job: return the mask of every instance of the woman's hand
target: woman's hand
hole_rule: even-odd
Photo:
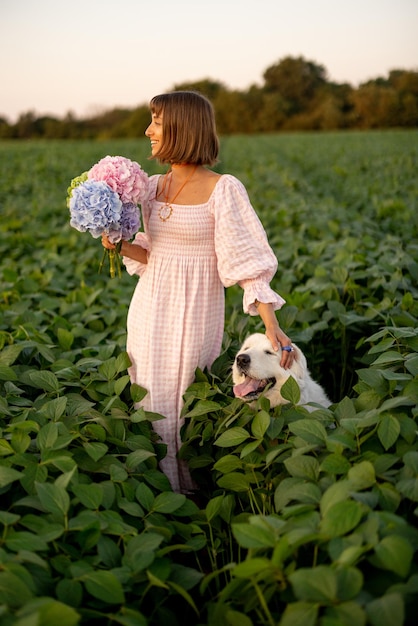
[[[291,340],[283,331],[280,327],[276,317],[275,312],[271,303],[266,303],[258,302],[257,307],[258,311],[265,325],[266,331],[266,335],[270,341],[274,350],[282,349],[281,366],[285,369],[289,369],[293,364],[295,357],[295,352],[291,344]]]
[[[108,237],[105,233],[103,233],[101,239],[103,247],[109,250],[113,250],[117,247],[112,243],[111,243]]]
[[[295,352],[291,344],[291,339],[283,332],[277,323],[277,327],[273,328],[266,328],[266,335],[272,344],[274,350],[278,350],[280,346],[282,350],[281,365],[284,369],[289,369],[292,365],[294,361],[295,357]],[[288,350],[289,347],[292,350]]]

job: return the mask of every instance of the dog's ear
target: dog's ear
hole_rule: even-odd
[[[294,344],[292,344],[294,348],[294,360],[290,370],[292,374],[299,379],[303,379],[306,373],[307,369],[307,362],[306,358],[304,354],[299,347]]]

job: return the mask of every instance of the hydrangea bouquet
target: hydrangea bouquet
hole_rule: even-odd
[[[67,204],[70,211],[70,225],[82,233],[88,231],[94,238],[99,238],[104,232],[111,242],[117,246],[114,250],[105,250],[99,271],[101,271],[107,254],[109,258],[110,276],[120,275],[120,249],[123,240],[129,240],[134,236],[141,226],[141,222],[139,206],[146,196],[148,188],[148,177],[139,164],[124,157],[118,156],[106,156],[97,163],[88,171],[76,177],[72,180],[68,189]]]

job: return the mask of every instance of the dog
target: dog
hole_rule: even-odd
[[[275,351],[266,335],[259,333],[254,333],[246,339],[235,358],[232,368],[233,390],[234,395],[253,405],[262,394],[269,399],[271,408],[288,403],[281,395],[281,388],[287,379],[292,376],[298,384],[300,391],[300,399],[298,404],[303,405],[310,403],[318,404],[326,408],[332,404],[324,390],[318,383],[313,380],[308,369],[306,358],[301,349],[293,343],[295,358],[290,369],[285,369],[280,365],[282,350]],[[307,411],[313,411],[316,407],[306,406]]]

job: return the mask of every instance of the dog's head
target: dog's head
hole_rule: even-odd
[[[232,369],[232,376],[234,385],[233,390],[235,396],[240,398],[247,402],[254,402],[262,394],[270,400],[272,407],[286,402],[280,394],[280,389],[291,374],[297,381],[301,378],[302,370],[306,365],[306,360],[302,352],[293,344],[296,357],[290,369],[285,370],[280,364],[282,356],[282,350],[275,351],[266,335],[258,332],[249,336],[241,347],[235,358]]]

